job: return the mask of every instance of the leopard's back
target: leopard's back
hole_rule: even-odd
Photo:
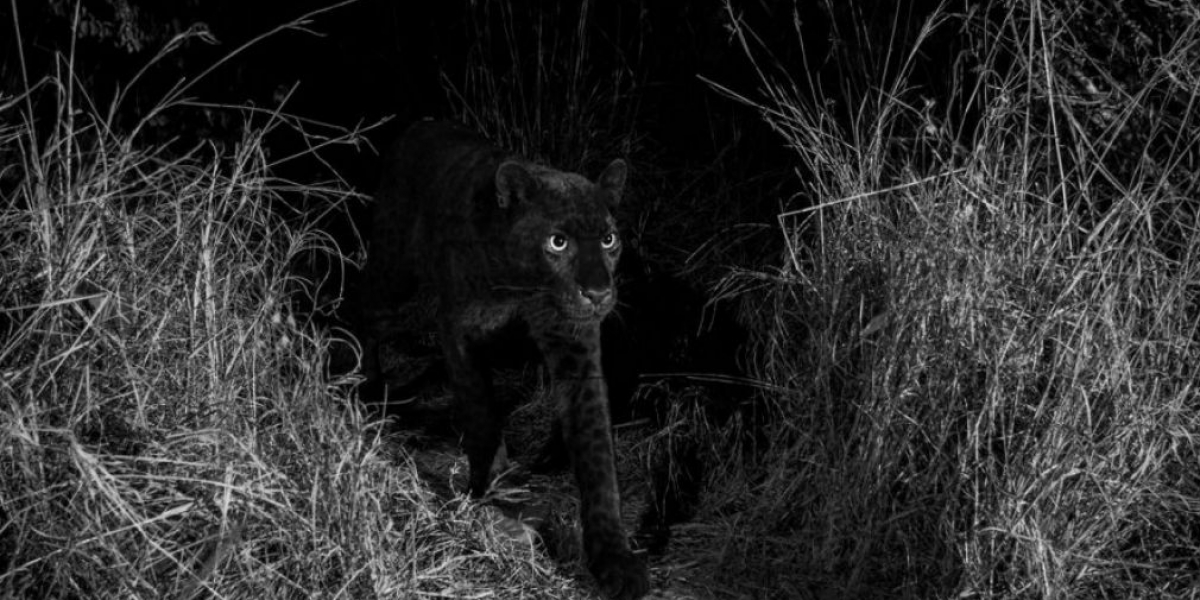
[[[363,273],[366,303],[375,308],[385,308],[411,299],[418,281],[431,282],[451,277],[463,280],[463,285],[453,286],[454,301],[465,303],[484,298],[483,285],[465,285],[484,279],[490,238],[486,225],[496,220],[487,201],[479,197],[487,194],[492,174],[506,155],[472,132],[450,123],[429,121],[416,124],[391,147],[384,160],[385,165],[372,213],[367,265]]]

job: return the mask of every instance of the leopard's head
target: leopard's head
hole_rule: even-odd
[[[497,200],[502,210],[511,211],[511,225],[505,245],[508,253],[507,259],[516,270],[518,278],[528,283],[528,287],[547,300],[548,306],[570,321],[591,322],[603,319],[617,304],[613,273],[621,253],[622,244],[613,214],[620,200],[626,179],[627,167],[623,160],[617,159],[607,166],[594,182],[574,173],[566,173],[526,163],[508,161],[500,165],[495,176]]]

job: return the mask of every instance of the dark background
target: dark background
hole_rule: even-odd
[[[887,70],[889,61],[862,58],[875,46],[903,47],[937,3],[925,0],[879,4],[759,1],[735,2],[730,12],[721,2],[654,2],[646,0],[614,0],[603,2],[534,3],[513,11],[517,20],[536,13],[561,32],[578,28],[580,11],[586,9],[590,43],[587,59],[600,74],[624,68],[635,83],[628,99],[639,133],[641,158],[686,180],[685,171],[712,168],[718,160],[727,172],[770,177],[779,194],[757,202],[747,219],[768,221],[797,190],[792,156],[754,110],[717,93],[700,75],[751,98],[759,98],[760,80],[729,28],[734,14],[755,33],[773,64],[804,83],[849,121],[856,91]],[[226,62],[188,91],[188,96],[210,103],[274,108],[295,84],[285,112],[346,127],[395,117],[367,136],[379,149],[417,117],[453,117],[445,82],[460,87],[469,65],[495,59],[497,68],[508,70],[506,44],[538,44],[520,22],[512,38],[483,40],[480,31],[502,31],[499,4],[479,1],[423,2],[363,0],[314,16],[306,31],[289,30],[274,34]],[[18,21],[9,2],[0,8],[4,29],[18,28],[31,81],[73,53],[76,74],[96,105],[103,107],[177,34],[193,26],[208,30],[216,44],[192,38],[148,68],[117,111],[127,122],[144,114],[180,79],[193,77],[248,41],[313,10],[335,4],[329,0],[270,2],[259,0],[85,0],[78,5],[64,0],[17,1]],[[235,141],[244,122],[216,111],[178,111],[159,121],[154,135],[185,147],[199,140]],[[349,183],[369,193],[377,174],[377,156],[372,152],[332,151],[326,158]],[[922,96],[945,97],[953,54],[947,44],[945,56],[921,57],[912,84]],[[17,35],[6,34],[0,73],[7,94],[24,89]],[[283,135],[267,141],[276,153],[289,153],[292,141]],[[287,175],[301,180],[315,173],[308,165],[298,165]]]

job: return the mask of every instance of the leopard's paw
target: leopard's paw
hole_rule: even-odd
[[[590,561],[590,569],[605,596],[613,600],[634,600],[643,596],[649,591],[650,583],[648,572],[643,562],[627,550],[601,553]]]

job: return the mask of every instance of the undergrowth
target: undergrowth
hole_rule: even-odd
[[[270,110],[216,106],[243,120],[243,136],[226,144],[202,142],[190,148],[145,142],[152,117],[166,118],[189,103],[180,88],[124,129],[116,121],[127,107],[99,105],[63,54],[56,74],[33,74],[24,95],[0,99],[0,153],[8,164],[0,180],[0,596],[15,598],[281,598],[308,597],[376,598],[503,593],[506,597],[561,598],[576,593],[571,582],[540,563],[533,548],[497,535],[487,516],[462,497],[437,499],[417,477],[404,450],[384,443],[379,422],[369,422],[351,397],[352,381],[332,378],[327,365],[331,346],[344,342],[315,326],[293,306],[311,304],[315,284],[293,273],[298,261],[344,261],[341,249],[313,224],[320,213],[342,211],[353,194],[340,184],[302,184],[276,179],[262,141],[274,128],[300,126],[313,134],[311,148],[356,141],[360,132],[332,130]],[[290,206],[308,206],[314,214],[296,213]]]
[[[730,31],[761,78],[758,92],[722,89],[759,112],[792,150],[810,205],[782,201],[776,262],[732,270],[715,292],[742,309],[758,396],[721,423],[710,422],[701,402],[672,404],[664,427],[644,445],[669,448],[678,431],[708,460],[693,522],[679,525],[654,575],[685,580],[696,594],[782,598],[1186,598],[1195,595],[1200,547],[1197,260],[1197,56],[1200,16],[1189,2],[1168,1],[1133,10],[1059,0],[937,14],[897,47],[873,48],[876,31],[843,48],[872,54],[840,57],[844,84],[836,96],[762,46],[731,6]],[[275,179],[262,140],[271,129],[299,124],[278,111],[224,108],[245,121],[241,139],[186,147],[146,142],[152,120],[187,104],[180,89],[123,128],[71,71],[70,55],[18,97],[0,97],[0,463],[0,594],[15,598],[570,597],[584,594],[537,549],[497,534],[486,512],[461,496],[439,497],[416,474],[407,450],[388,443],[352,398],[353,381],[329,374],[328,355],[338,340],[293,308],[314,294],[314,283],[294,274],[296,262],[342,262],[342,252],[294,204],[340,212],[351,195],[341,184],[303,185]],[[734,201],[739,184],[699,186],[700,177],[656,172],[639,151],[636,65],[589,61],[588,6],[577,14],[536,12],[532,40],[514,41],[525,13],[496,3],[475,8],[484,48],[508,51],[512,69],[474,70],[452,87],[460,117],[514,150],[586,173],[630,151],[656,181],[636,191],[679,202]],[[965,35],[953,98],[924,103],[909,80],[937,34],[951,28]],[[753,255],[732,232],[706,243],[711,256]],[[840,16],[838,35],[854,35],[854,2]],[[324,131],[313,147],[358,135]],[[660,244],[666,228],[634,223]],[[644,200],[669,219],[670,203]]]
[[[1197,254],[1200,250],[1194,164],[1200,145],[1195,107],[1200,16],[1189,3],[1161,3],[1154,38],[1112,37],[1116,26],[1137,27],[1136,15],[1112,15],[1109,8],[1066,2],[1012,2],[1002,11],[935,14],[906,51],[889,54],[883,80],[860,81],[847,120],[811,81],[772,60],[731,9],[730,19],[762,84],[762,95],[738,97],[758,109],[796,153],[813,205],[782,212],[778,222],[789,249],[774,268],[731,275],[725,289],[773,288],[742,297],[755,305],[755,368],[762,379],[788,391],[772,395],[771,451],[763,463],[732,468],[723,478],[754,489],[752,494],[723,492],[737,486],[715,483],[706,505],[732,532],[723,581],[770,582],[781,597],[1182,598],[1194,595],[1200,548],[1200,479],[1197,472]],[[907,82],[933,31],[950,25],[968,31],[978,64],[958,72],[964,84],[948,105],[912,103]]]

